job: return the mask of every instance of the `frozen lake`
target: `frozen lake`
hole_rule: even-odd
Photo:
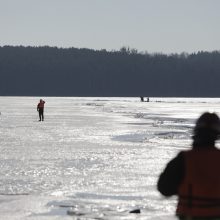
[[[149,102],[140,102],[140,98],[79,98],[25,97],[0,97],[0,177],[0,218],[6,220],[26,219],[41,220],[69,219],[74,220],[97,219],[101,220],[116,219],[120,220],[141,219],[176,219],[174,215],[176,202],[176,198],[165,199],[156,191],[156,183],[159,175],[166,163],[182,149],[190,148],[192,128],[197,117],[205,111],[214,111],[220,114],[220,99],[181,99],[151,98]],[[45,122],[39,122],[36,107],[40,98],[45,99]],[[141,210],[141,214],[131,214],[128,212],[137,208]]]

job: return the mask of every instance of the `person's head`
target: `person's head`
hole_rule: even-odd
[[[41,100],[40,98],[40,102],[43,102],[42,98]]]
[[[217,114],[216,113],[212,113],[206,112],[199,117],[194,128],[194,134],[193,138],[194,142],[193,143],[193,147],[205,147],[214,146],[215,141],[217,140],[220,134],[220,120]]]

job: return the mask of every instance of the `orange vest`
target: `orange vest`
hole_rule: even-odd
[[[220,150],[213,148],[206,149],[192,150],[184,152],[185,170],[185,175],[183,180],[178,190],[179,199],[176,212],[178,215],[196,217],[220,217]]]

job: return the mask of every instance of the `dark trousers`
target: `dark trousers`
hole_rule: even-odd
[[[40,120],[44,121],[44,109],[43,108],[39,108],[39,120],[42,121]]]

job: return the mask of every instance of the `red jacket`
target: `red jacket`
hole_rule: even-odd
[[[40,101],[37,106],[37,109],[43,109],[44,107],[45,101]]]

